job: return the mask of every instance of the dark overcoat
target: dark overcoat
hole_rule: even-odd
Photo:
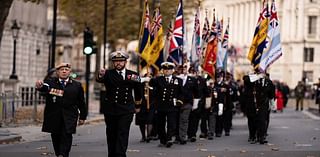
[[[78,119],[80,114],[80,120],[85,120],[87,116],[87,111],[84,99],[84,91],[82,86],[80,82],[70,79],[66,83],[65,87],[61,84],[58,78],[51,78],[53,79],[48,79],[44,81],[45,85],[44,85],[39,89],[46,97],[46,103],[44,111],[44,119],[42,128],[42,132],[59,133],[61,128],[64,124],[67,133],[75,133]]]

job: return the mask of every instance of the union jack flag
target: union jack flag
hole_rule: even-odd
[[[184,32],[183,27],[184,22],[183,19],[183,7],[182,0],[180,0],[180,2],[178,8],[174,25],[173,34],[173,35],[170,40],[170,44],[169,51],[170,53],[177,49],[182,48],[183,44],[183,36]]]
[[[275,6],[275,2],[273,0],[271,8],[270,24],[270,25],[273,29],[274,28],[278,26],[278,20],[276,8]]]
[[[202,33],[202,37],[203,43],[208,42],[209,34],[210,34],[209,21],[207,17],[207,13],[206,11],[206,15],[203,28]]]
[[[151,26],[150,35],[151,33],[151,38],[150,42],[152,43],[155,36],[157,36],[159,30],[162,25],[162,15],[160,13],[160,9],[161,8],[157,7],[154,12],[153,19]]]

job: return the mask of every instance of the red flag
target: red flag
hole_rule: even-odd
[[[213,21],[210,33],[209,41],[207,45],[206,52],[204,59],[204,61],[202,67],[206,73],[207,72],[210,76],[212,78],[216,77],[215,76],[215,67],[217,55],[218,46],[217,48],[218,40],[217,33],[217,27],[215,19],[215,14],[213,17]]]

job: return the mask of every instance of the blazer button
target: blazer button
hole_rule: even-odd
[[[168,89],[164,88],[164,92],[165,91]]]
[[[115,96],[116,99],[119,97]]]
[[[161,99],[164,101],[165,101],[165,99]]]
[[[115,100],[115,103],[117,103],[117,100]]]

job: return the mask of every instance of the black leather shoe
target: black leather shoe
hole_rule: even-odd
[[[206,134],[202,133],[199,135],[199,138],[206,138],[208,136]]]
[[[187,142],[188,141],[182,140],[180,142],[181,145],[185,145]]]
[[[169,148],[173,145],[173,142],[172,141],[168,141],[166,144],[166,147]]]
[[[225,136],[230,136],[230,134],[231,133],[227,132],[226,131]]]
[[[262,144],[268,143],[268,141],[266,140],[259,140],[259,143]]]
[[[190,142],[195,142],[196,141],[196,137],[191,137]]]

